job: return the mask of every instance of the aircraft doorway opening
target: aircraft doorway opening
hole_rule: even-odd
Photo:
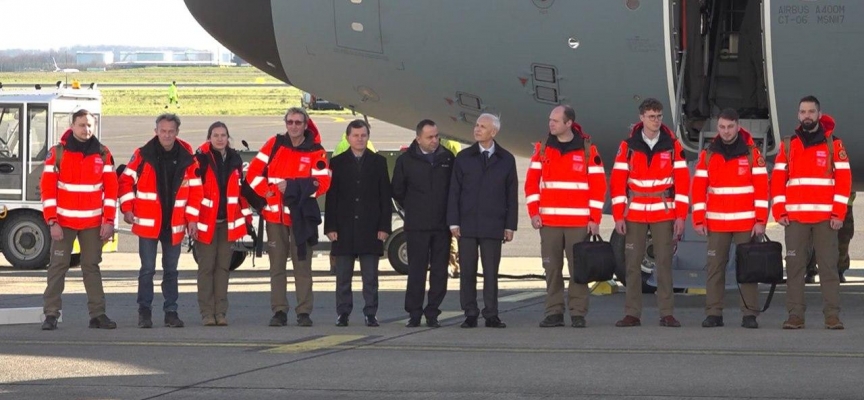
[[[733,108],[739,113],[741,126],[751,132],[757,145],[765,152],[774,149],[775,143],[770,122],[768,93],[766,89],[764,50],[762,23],[762,2],[754,0],[683,0],[676,11],[676,18],[680,55],[686,50],[685,69],[681,81],[681,128],[684,138],[692,148],[704,148],[716,134],[717,115],[724,109]]]

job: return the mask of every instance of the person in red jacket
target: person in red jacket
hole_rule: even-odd
[[[165,300],[163,306],[165,326],[178,328],[185,326],[178,314],[178,265],[182,239],[186,233],[192,239],[198,239],[199,208],[202,203],[202,184],[192,147],[186,142],[178,139],[180,120],[175,114],[165,113],[156,118],[155,136],[145,145],[135,150],[120,179],[120,206],[126,222],[132,224],[132,232],[139,237],[139,254],[142,264],[139,273],[137,298],[139,317],[138,328],[152,328],[153,277],[155,273],[157,246],[161,241],[163,277],[161,288]]]
[[[682,147],[671,130],[662,123],[662,105],[657,99],[649,98],[642,102],[639,108],[641,122],[634,126],[629,137],[621,143],[616,157],[611,179],[612,206],[616,233],[625,236],[625,254],[627,291],[625,305],[625,317],[615,324],[619,327],[641,326],[642,299],[641,286],[641,265],[645,252],[647,235],[650,229],[656,263],[657,290],[656,295],[661,318],[659,325],[669,327],[680,327],[680,323],[673,315],[672,256],[674,239],[682,236],[689,205],[689,174]]]
[[[598,234],[607,187],[605,171],[597,149],[575,121],[575,111],[568,105],[554,107],[549,117],[549,134],[544,145],[537,141],[525,184],[526,203],[533,228],[540,230],[541,242],[541,255],[545,272],[547,291],[544,320],[540,321],[540,327],[553,327],[564,326],[564,284],[562,271],[565,253],[571,277],[574,269],[572,250],[575,244],[584,240],[589,234],[594,235]],[[588,286],[570,281],[568,292],[568,306],[572,328],[586,327],[585,316],[588,310],[589,296]]]
[[[198,266],[198,302],[204,326],[226,326],[228,303],[227,294],[233,243],[247,235],[247,224],[251,224],[251,212],[245,199],[240,196],[243,162],[239,154],[230,145],[230,136],[227,126],[222,122],[216,121],[208,128],[207,141],[199,147],[196,157],[200,169],[203,188],[203,193],[198,224],[198,237],[194,244],[196,250]]]
[[[692,186],[693,224],[697,234],[708,236],[707,255],[706,310],[707,317],[701,324],[706,328],[723,326],[723,311],[726,269],[731,244],[748,243],[752,237],[764,235],[768,216],[768,177],[764,159],[754,143],[750,133],[738,125],[739,115],[734,109],[726,109],[719,114],[717,125],[718,134],[704,151],[700,153]],[[759,327],[756,318],[758,314],[758,283],[740,284],[741,298],[742,327],[754,329]]]
[[[45,163],[40,185],[44,219],[49,226],[51,237],[51,256],[47,274],[47,286],[43,296],[45,320],[42,325],[43,330],[55,330],[62,307],[61,297],[65,284],[65,276],[70,266],[72,249],[75,239],[79,240],[81,252],[81,267],[88,303],[90,328],[115,329],[117,324],[106,316],[106,306],[99,264],[101,257],[103,244],[113,237],[118,185],[114,169],[114,161],[109,150],[93,135],[96,122],[94,115],[84,108],[72,114],[71,128],[64,133],[59,143],[51,148]]]
[[[799,125],[794,134],[781,142],[771,179],[771,191],[774,197],[772,211],[775,220],[785,227],[788,319],[783,324],[783,329],[800,329],[805,327],[804,317],[806,308],[804,300],[805,270],[808,263],[811,244],[819,267],[820,284],[823,297],[824,326],[828,329],[843,329],[844,325],[839,318],[840,307],[838,263],[838,230],[843,226],[851,189],[851,172],[847,153],[841,140],[834,135],[835,120],[822,112],[819,100],[812,95],[800,99],[798,113]]]
[[[298,303],[296,309],[298,325],[307,327],[313,324],[310,316],[313,306],[311,259],[308,255],[301,259],[296,238],[300,234],[293,223],[288,205],[283,202],[283,195],[289,185],[312,184],[318,187],[313,196],[320,197],[330,188],[331,176],[325,152],[316,126],[304,109],[295,107],[287,110],[284,119],[287,133],[274,135],[262,147],[250,164],[245,178],[255,192],[266,199],[267,205],[261,213],[267,223],[266,228],[271,280],[271,308],[274,313],[269,326],[286,326],[288,309],[286,273],[287,257],[291,256]]]

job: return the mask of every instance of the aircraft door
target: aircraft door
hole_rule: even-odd
[[[22,201],[23,169],[24,141],[21,140],[24,124],[20,124],[22,109],[21,104],[0,104],[0,200]]]

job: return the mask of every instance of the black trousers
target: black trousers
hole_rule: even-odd
[[[440,308],[447,291],[449,252],[451,236],[449,231],[406,231],[406,239],[409,267],[405,300],[405,310],[411,318],[418,318],[422,315],[428,317],[436,317],[441,313]],[[427,266],[429,270],[429,290],[427,307],[423,307],[426,286]]]
[[[501,256],[502,239],[471,238],[459,237],[459,253],[461,270],[460,277],[460,301],[466,317],[478,317],[481,313],[478,307],[477,298],[476,279],[478,264],[478,249],[483,268],[483,293],[484,307],[481,315],[486,319],[498,316],[498,275]]]
[[[363,310],[363,314],[367,316],[372,316],[376,315],[378,307],[378,266],[379,256],[374,254],[362,254],[357,256],[335,256],[336,262],[336,298],[337,314],[350,314],[353,309],[353,302],[352,283],[354,268],[354,262],[355,258],[359,258],[363,287],[362,291],[365,304]]]

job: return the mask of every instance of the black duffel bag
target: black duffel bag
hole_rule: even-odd
[[[589,235],[584,241],[574,244],[573,249],[573,262],[572,281],[578,284],[587,284],[591,282],[605,281],[613,279],[616,264],[611,244],[605,241],[598,235]]]
[[[764,283],[772,285],[764,307],[761,311],[750,307],[745,301],[745,307],[750,310],[763,312],[768,309],[777,284],[783,282],[783,252],[781,243],[771,241],[765,234],[761,242],[756,236],[749,242],[736,245],[736,279],[738,283]]]

